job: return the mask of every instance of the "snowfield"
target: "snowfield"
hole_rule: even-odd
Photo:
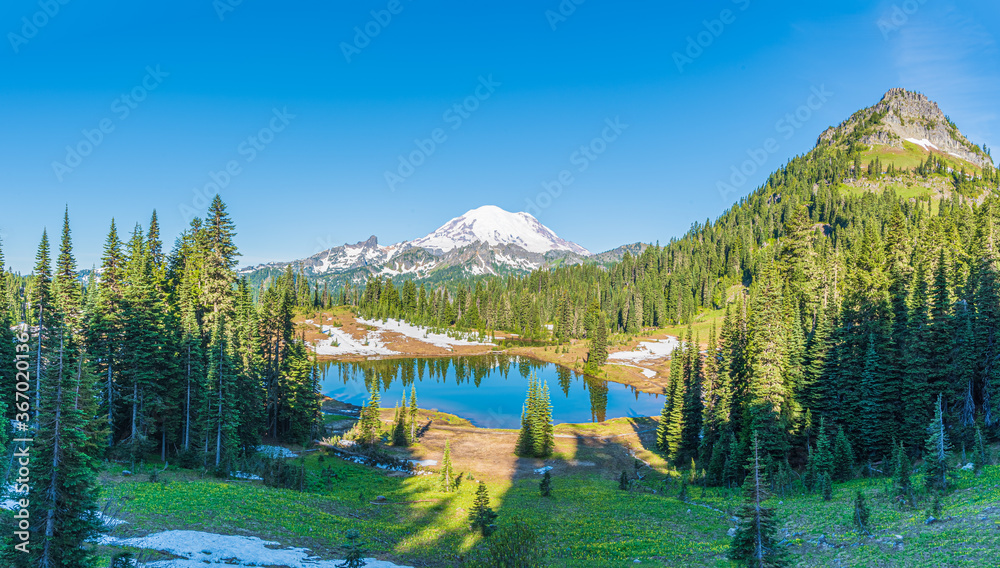
[[[516,245],[530,252],[543,254],[550,251],[568,251],[585,256],[590,256],[590,252],[578,244],[562,239],[531,215],[524,212],[512,213],[492,205],[487,205],[469,211],[462,215],[451,220],[432,233],[411,242],[412,245],[435,251],[445,252],[471,244],[477,241],[486,243],[491,246]]]
[[[281,549],[268,547],[280,546],[277,542],[267,541],[254,537],[221,535],[197,531],[182,531],[177,530],[157,533],[145,537],[123,538],[105,536],[99,541],[104,545],[156,550],[182,557],[177,559],[146,563],[148,568],[206,568],[213,565],[248,566],[279,566],[291,568],[335,568],[343,560],[322,560],[309,554],[308,549],[290,547]],[[412,568],[374,559],[366,559],[365,566],[369,568]]]
[[[612,353],[608,357],[609,361],[628,361],[637,362],[662,358],[670,355],[674,349],[678,347],[680,343],[676,337],[669,337],[663,340],[645,341],[641,342],[635,350]]]
[[[367,320],[359,318],[357,322],[361,324],[377,327],[382,331],[389,331],[399,333],[407,337],[437,346],[442,348],[449,349],[454,346],[483,345],[494,345],[494,343],[452,338],[444,334],[432,333],[426,328],[415,326],[408,323],[389,318],[384,324],[381,320]]]
[[[284,447],[269,445],[261,445],[256,448],[256,451],[267,457],[274,458],[291,458],[298,457],[296,453]]]
[[[924,137],[924,139],[906,138],[905,140],[921,147],[926,151],[930,151],[931,147],[936,150],[940,150],[937,146]]]
[[[323,325],[320,330],[331,337],[329,339],[319,340],[315,346],[316,354],[321,355],[346,355],[350,354],[369,355],[392,355],[398,353],[387,348],[382,340],[380,331],[368,332],[364,341],[355,339],[338,327],[327,325]]]

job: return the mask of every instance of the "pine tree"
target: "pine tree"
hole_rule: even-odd
[[[498,515],[490,506],[490,500],[487,487],[484,482],[480,482],[476,492],[474,503],[469,515],[472,529],[480,531],[483,537],[489,537],[496,529],[496,520]]]
[[[537,410],[535,416],[535,422],[532,429],[534,435],[533,444],[533,448],[535,457],[543,458],[550,456],[554,448],[554,436],[552,418],[552,406],[550,400],[549,391],[547,385],[547,381],[541,381],[541,388],[538,392]]]
[[[703,386],[704,382],[702,358],[699,351],[699,341],[696,335],[692,341],[690,326],[688,336],[689,347],[688,354],[687,376],[685,382],[685,390],[683,398],[681,446],[679,454],[683,457],[692,458],[696,456],[702,438],[703,400]]]
[[[409,433],[410,443],[416,443],[417,439],[417,426],[419,409],[418,409],[415,385],[411,385],[411,392],[409,404]]]
[[[377,382],[371,388],[369,401],[361,410],[358,424],[359,428],[358,437],[358,441],[363,444],[376,444],[381,434],[380,401],[380,392]]]
[[[47,232],[43,230],[43,234],[36,253],[36,262],[31,290],[32,315],[38,328],[37,337],[35,375],[36,379],[35,400],[40,401],[42,377],[45,372],[43,353],[46,342],[46,325],[50,325],[48,313],[52,311],[51,300],[51,282],[50,253]],[[38,407],[36,407],[35,414],[36,420],[39,415]]]
[[[854,523],[858,530],[866,534],[870,535],[869,527],[870,511],[866,503],[863,493],[859,490],[858,490],[855,497],[853,516]]]
[[[782,424],[781,409],[788,404],[784,380],[786,357],[786,338],[781,285],[775,274],[775,267],[772,262],[764,268],[754,294],[752,317],[749,326],[748,362],[750,371],[748,423],[745,427],[758,433],[762,449],[777,460],[785,453],[787,445]]]
[[[547,383],[539,381],[535,375],[530,375],[529,380],[529,390],[522,410],[521,427],[515,449],[515,455],[529,457],[546,457],[550,455],[554,447],[554,440],[551,407]]]
[[[788,565],[783,549],[777,543],[777,523],[774,509],[763,504],[771,497],[767,490],[761,459],[763,451],[758,435],[754,433],[752,437],[751,456],[749,463],[750,474],[743,485],[744,501],[737,514],[738,522],[736,533],[732,541],[729,553],[729,558],[748,568],[776,568]]]
[[[820,474],[819,478],[821,487],[822,495],[824,501],[831,501],[832,497],[833,481],[831,475],[827,474]]]
[[[439,480],[440,489],[445,492],[451,492],[455,486],[455,477],[452,464],[450,445],[450,441],[446,441]]]
[[[366,552],[361,542],[359,541],[360,533],[353,529],[349,529],[346,534],[349,543],[341,546],[345,552],[345,559],[343,563],[337,564],[338,568],[363,568],[366,564],[364,557]]]
[[[950,462],[952,455],[952,447],[944,426],[942,395],[938,395],[934,418],[927,429],[928,435],[925,445],[925,455],[926,471],[925,484],[928,489],[942,491],[946,491],[948,487],[948,477],[952,473]]]
[[[393,445],[403,447],[409,445],[409,439],[407,433],[406,420],[405,416],[407,411],[406,404],[405,393],[401,405],[395,409],[394,420],[393,433],[392,437],[393,441]]]
[[[974,448],[973,455],[973,462],[975,470],[978,471],[982,469],[985,465],[989,465],[989,458],[986,445],[980,428],[977,426],[975,430]]]
[[[552,489],[551,484],[551,476],[550,471],[546,470],[540,483],[540,495],[544,497],[550,497]]]
[[[909,499],[912,497],[911,464],[909,457],[901,442],[896,451],[894,477],[894,484],[897,495]]]
[[[35,565],[46,568],[89,568],[93,562],[91,549],[84,547],[84,541],[97,533],[99,526],[97,515],[97,464],[87,454],[86,417],[76,403],[74,384],[78,382],[78,369],[83,369],[79,348],[60,322],[50,322],[56,342],[43,384],[43,396],[39,401],[39,423],[33,452],[32,487],[33,517],[38,523],[38,542],[32,541],[31,552]]]
[[[854,455],[850,444],[844,432],[843,428],[840,428],[834,443],[833,458],[833,467],[832,476],[837,481],[846,481],[851,478],[854,464]]]

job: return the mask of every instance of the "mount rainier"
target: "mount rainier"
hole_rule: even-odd
[[[603,253],[595,255],[580,245],[561,238],[531,215],[523,212],[512,213],[492,205],[486,205],[469,211],[449,221],[433,232],[421,238],[385,246],[379,244],[375,235],[361,242],[331,248],[297,261],[268,263],[245,268],[240,271],[255,282],[284,271],[290,264],[295,272],[301,270],[311,280],[323,281],[329,284],[358,283],[365,281],[370,275],[398,276],[438,280],[473,276],[524,273],[546,266],[585,263],[610,263],[620,258],[627,249],[636,254],[644,248],[642,244],[628,245]]]

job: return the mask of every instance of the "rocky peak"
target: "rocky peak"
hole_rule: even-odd
[[[928,151],[936,151],[958,157],[979,167],[991,165],[991,161],[982,149],[969,141],[941,110],[936,103],[923,94],[894,87],[888,91],[876,105],[857,112],[839,126],[827,129],[819,138],[818,144],[832,145],[855,142],[866,145],[877,145],[902,149],[904,140],[915,143]]]

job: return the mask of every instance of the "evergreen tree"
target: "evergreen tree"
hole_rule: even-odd
[[[551,476],[550,471],[546,470],[540,483],[540,495],[544,497],[550,497],[552,489],[551,484]]]
[[[486,483],[480,482],[476,492],[474,503],[469,515],[472,529],[480,531],[483,537],[489,537],[496,529],[496,520],[498,515],[490,506],[490,499]]]
[[[989,465],[989,458],[986,445],[980,428],[977,426],[975,430],[974,448],[973,455],[973,462],[975,470],[978,471],[982,469],[985,465]]]
[[[925,444],[925,455],[926,471],[925,484],[928,489],[943,491],[948,490],[948,477],[952,473],[950,461],[952,457],[952,447],[945,429],[942,404],[942,395],[938,395],[934,418],[927,429],[928,435]]]
[[[450,445],[450,441],[446,441],[439,480],[440,489],[445,492],[451,492],[455,487],[455,477],[452,464]]]
[[[894,477],[894,484],[897,495],[907,499],[912,499],[911,463],[908,455],[901,442],[896,451]]]
[[[341,547],[345,550],[345,559],[343,563],[337,564],[338,568],[363,568],[366,564],[364,557],[366,552],[363,547],[363,543],[359,542],[360,534],[357,530],[352,529],[347,531],[346,536],[349,542]]]
[[[404,394],[401,406],[395,409],[393,432],[392,437],[393,445],[403,447],[407,446],[409,442],[407,431],[405,413],[406,415],[406,400]]]
[[[415,385],[411,385],[411,393],[409,403],[409,437],[411,443],[416,443],[417,439],[417,425],[419,408],[418,409]]]
[[[751,454],[749,465],[750,474],[743,485],[744,501],[737,514],[738,522],[736,533],[732,541],[729,553],[729,558],[748,568],[766,568],[786,566],[788,564],[783,549],[777,544],[777,522],[774,509],[764,504],[771,497],[766,488],[765,476],[761,462],[763,451],[758,435],[754,433],[752,437]]]
[[[35,565],[46,568],[89,568],[93,561],[91,549],[84,547],[84,541],[97,533],[99,526],[97,515],[97,464],[87,455],[86,418],[76,404],[74,384],[87,379],[75,376],[84,369],[79,348],[60,323],[50,322],[57,338],[43,384],[42,398],[38,399],[39,409],[38,430],[32,450],[33,455],[31,476],[33,512],[32,517],[37,524],[37,542],[33,540],[30,554]]]
[[[546,382],[539,381],[536,376],[531,375],[529,379],[529,388],[526,400],[522,410],[521,427],[515,449],[516,455],[530,457],[548,457],[554,449],[554,439],[550,399]]]
[[[855,497],[853,516],[854,523],[858,530],[866,534],[870,534],[869,528],[870,512],[862,492],[858,490]]]
[[[834,443],[832,477],[837,481],[846,481],[851,478],[854,464],[854,455],[850,444],[842,428],[840,428]]]
[[[358,441],[363,444],[376,444],[381,434],[380,401],[380,391],[377,383],[371,386],[369,402],[361,409],[358,426],[359,428],[358,437]]]

